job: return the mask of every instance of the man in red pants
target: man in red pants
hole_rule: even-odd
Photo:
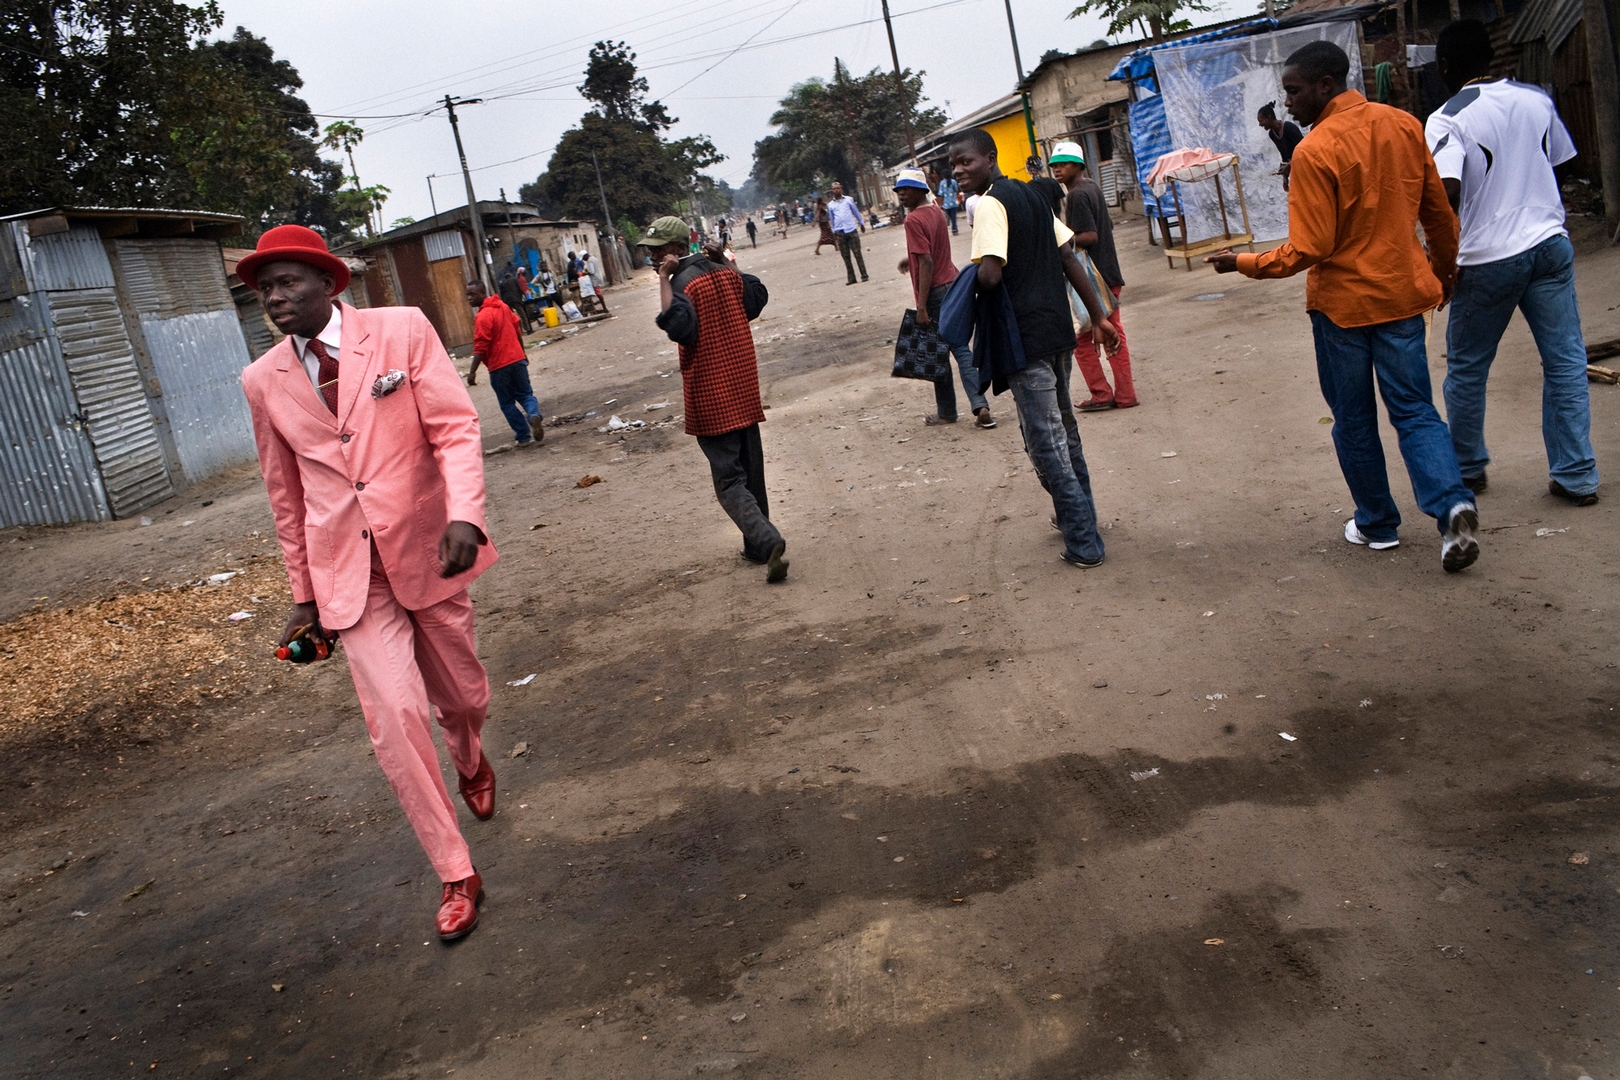
[[[376,757],[444,887],[436,923],[442,941],[459,940],[475,928],[483,891],[443,778],[430,727],[435,706],[467,807],[482,821],[494,813],[495,777],[480,742],[490,696],[487,675],[477,656],[469,584],[498,557],[485,529],[485,490],[478,414],[432,326],[415,307],[356,308],[333,302],[351,276],[317,232],[285,224],[266,232],[235,272],[259,296],[272,322],[287,336],[243,372],[258,452],[295,605],[281,643],[302,631],[330,638],[339,630]]]
[[[1050,159],[1050,173],[1068,189],[1065,207],[1066,223],[1073,232],[1075,249],[1087,253],[1113,294],[1116,304],[1109,320],[1119,335],[1118,347],[1107,355],[1115,379],[1112,389],[1107,380],[1095,345],[1087,333],[1077,336],[1075,358],[1092,397],[1077,407],[1082,413],[1133,407],[1138,404],[1131,372],[1130,357],[1118,301],[1124,283],[1112,235],[1112,225],[1101,186],[1086,174],[1083,155],[1078,145],[1067,141],[1056,144]]]

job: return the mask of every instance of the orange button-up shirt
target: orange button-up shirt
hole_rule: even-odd
[[[1294,151],[1290,172],[1289,239],[1271,252],[1237,255],[1237,271],[1254,279],[1286,277],[1308,268],[1306,308],[1322,312],[1337,325],[1348,328],[1395,321],[1433,309],[1443,301],[1442,284],[1454,280],[1459,228],[1418,120],[1401,110],[1368,101],[1360,92],[1346,91],[1331,99],[1316,124]],[[1429,247],[1426,253],[1416,231],[1420,221]]]

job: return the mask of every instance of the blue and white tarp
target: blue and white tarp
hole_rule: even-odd
[[[1128,112],[1129,129],[1136,166],[1136,179],[1143,202],[1144,215],[1150,218],[1160,216],[1157,199],[1148,184],[1147,179],[1159,157],[1174,149],[1166,122],[1163,96],[1156,93],[1146,93],[1142,84],[1137,85],[1137,94],[1144,95],[1129,105]]]
[[[1172,147],[1202,147],[1239,154],[1251,230],[1257,242],[1286,238],[1288,231],[1287,195],[1276,172],[1281,160],[1267,134],[1257,125],[1258,108],[1276,100],[1279,118],[1285,118],[1280,81],[1284,58],[1312,40],[1328,40],[1342,48],[1350,58],[1349,87],[1363,86],[1357,22],[1347,20],[1318,23],[1241,38],[1165,48],[1154,53],[1155,69]],[[1179,185],[1190,240],[1194,242],[1221,234],[1221,220],[1213,181]],[[1242,232],[1242,217],[1229,171],[1220,174],[1232,232]]]

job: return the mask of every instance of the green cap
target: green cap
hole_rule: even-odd
[[[641,247],[656,248],[675,242],[688,242],[690,235],[690,226],[683,220],[674,216],[665,216],[655,220],[647,227],[636,246]]]

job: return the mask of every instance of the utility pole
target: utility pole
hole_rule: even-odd
[[[624,279],[629,277],[628,269],[623,266],[620,257],[618,236],[607,201],[596,152],[592,150],[591,154],[604,214],[605,225],[609,237],[611,249],[611,263],[615,270],[615,276]]]
[[[430,204],[433,209],[433,215],[437,217],[436,201],[432,184],[433,174],[428,174],[426,179],[430,194]]]
[[[900,68],[890,14],[888,0],[882,0],[881,6],[883,18],[886,26],[894,71],[894,75],[907,142],[908,156],[913,166],[917,165],[915,148],[916,144],[911,123],[911,110],[906,99],[905,87]]]
[[[1024,71],[1022,67],[1011,5],[1011,0],[1004,0],[1018,79],[1018,88],[1021,99],[1029,146],[1030,157],[1034,158],[1038,157],[1037,145],[1028,91],[1024,86]]]
[[[487,291],[493,293],[493,284],[488,267],[488,252],[481,219],[460,134],[455,108],[457,104],[467,105],[481,103],[483,99],[457,99],[446,93],[444,102],[453,131],[465,185],[468,210],[477,251],[475,260],[479,276]]]
[[[1609,131],[1611,135],[1598,138],[1599,175],[1607,224],[1611,231],[1620,226],[1620,143],[1616,142],[1615,133],[1620,131],[1620,78],[1609,13],[1603,0],[1585,0],[1583,16],[1597,132]],[[1620,242],[1620,234],[1610,232],[1616,242]]]

